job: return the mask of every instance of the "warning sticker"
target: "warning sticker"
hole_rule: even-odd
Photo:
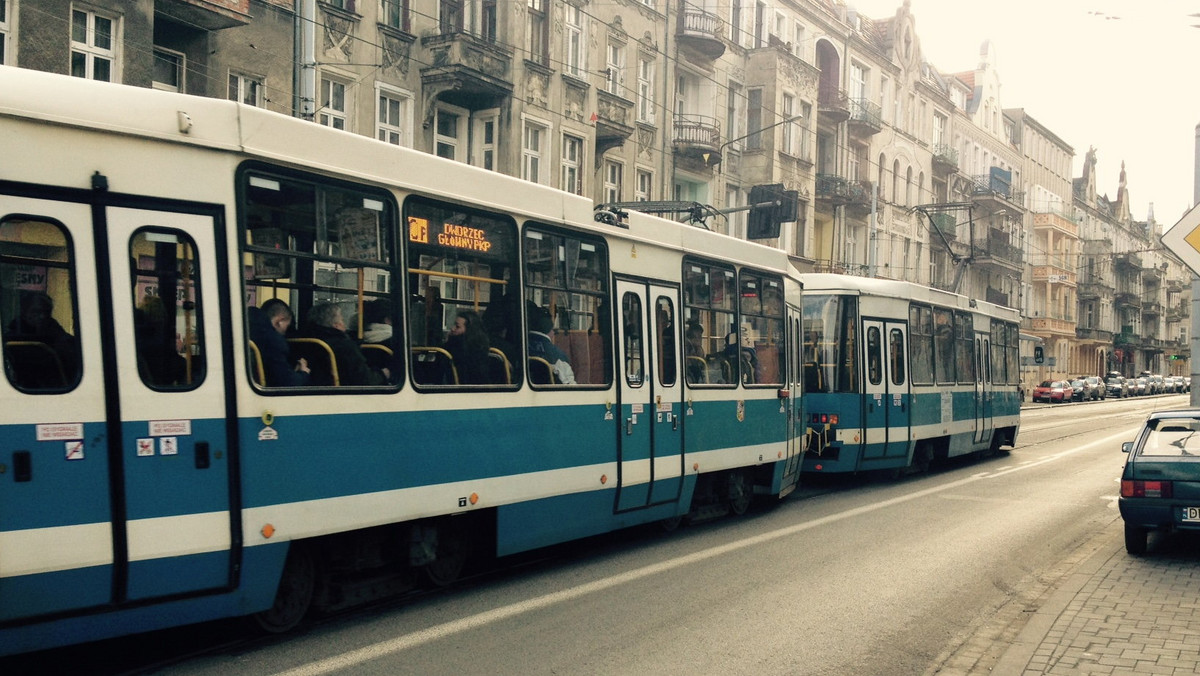
[[[160,420],[158,421],[149,421],[149,435],[154,437],[175,436],[188,436],[192,434],[191,425],[191,420]]]
[[[36,437],[37,441],[50,441],[80,439],[84,438],[84,427],[82,423],[58,423],[54,424],[42,424],[36,425]]]
[[[137,446],[137,456],[144,457],[153,456],[155,453],[154,438],[140,438],[136,440]]]
[[[165,456],[178,454],[178,443],[176,437],[161,437],[159,440],[159,454]]]
[[[65,456],[66,460],[84,460],[84,442],[80,440],[74,440],[65,442]]]

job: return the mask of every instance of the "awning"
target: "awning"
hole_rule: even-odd
[[[1039,343],[1043,342],[1043,338],[1034,335],[1021,332],[1019,335],[1020,340],[1025,341],[1030,341]]]

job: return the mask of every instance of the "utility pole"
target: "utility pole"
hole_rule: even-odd
[[[1200,334],[1200,277],[1193,272],[1191,288],[1190,326],[1189,345],[1189,370],[1192,378],[1193,388],[1190,393],[1190,406],[1195,407],[1200,407],[1200,379]],[[1200,203],[1200,124],[1195,128],[1193,205]]]

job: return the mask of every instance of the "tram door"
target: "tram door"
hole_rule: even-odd
[[[787,408],[787,453],[781,498],[797,488],[807,436],[808,427],[804,412],[802,387],[803,379],[803,350],[802,315],[799,307],[787,306],[788,325],[787,340],[788,398],[784,403]]]
[[[863,361],[866,381],[864,407],[865,441],[862,458],[871,460],[888,459],[907,459],[910,434],[911,407],[907,374],[907,325],[902,322],[866,319],[863,323]]]
[[[226,402],[230,376],[229,291],[218,246],[224,239],[213,216],[124,208],[108,208],[105,229],[110,263],[113,346],[115,350],[115,373],[107,380],[115,385],[120,418],[119,437],[109,439],[113,469],[120,482],[124,509],[118,515],[117,533],[123,532],[124,556],[128,565],[125,598],[135,600],[230,586],[235,517],[231,507],[231,440]]]
[[[976,370],[974,403],[975,431],[974,440],[977,445],[990,441],[993,427],[992,412],[992,397],[990,340],[987,334],[976,333],[975,340],[975,366]]]
[[[619,394],[617,407],[620,421],[618,486],[616,511],[625,511],[678,500],[681,494],[683,470],[681,409],[682,405],[678,288],[653,281],[618,279],[616,284],[618,321]]]

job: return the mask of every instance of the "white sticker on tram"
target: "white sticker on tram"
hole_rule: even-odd
[[[574,587],[438,625],[393,639],[378,642],[341,654],[278,673],[274,676],[318,676],[346,669],[464,632],[612,588],[648,577],[698,563],[739,550],[756,546],[812,529],[867,514],[927,496],[956,489],[981,480],[996,478],[1058,460],[1098,445],[1112,443],[1118,439],[1128,439],[1134,433],[1130,430],[1099,439],[1064,452],[1048,456],[1031,464],[1004,468],[995,472],[985,472],[880,502],[866,505],[791,526],[668,560]]]

